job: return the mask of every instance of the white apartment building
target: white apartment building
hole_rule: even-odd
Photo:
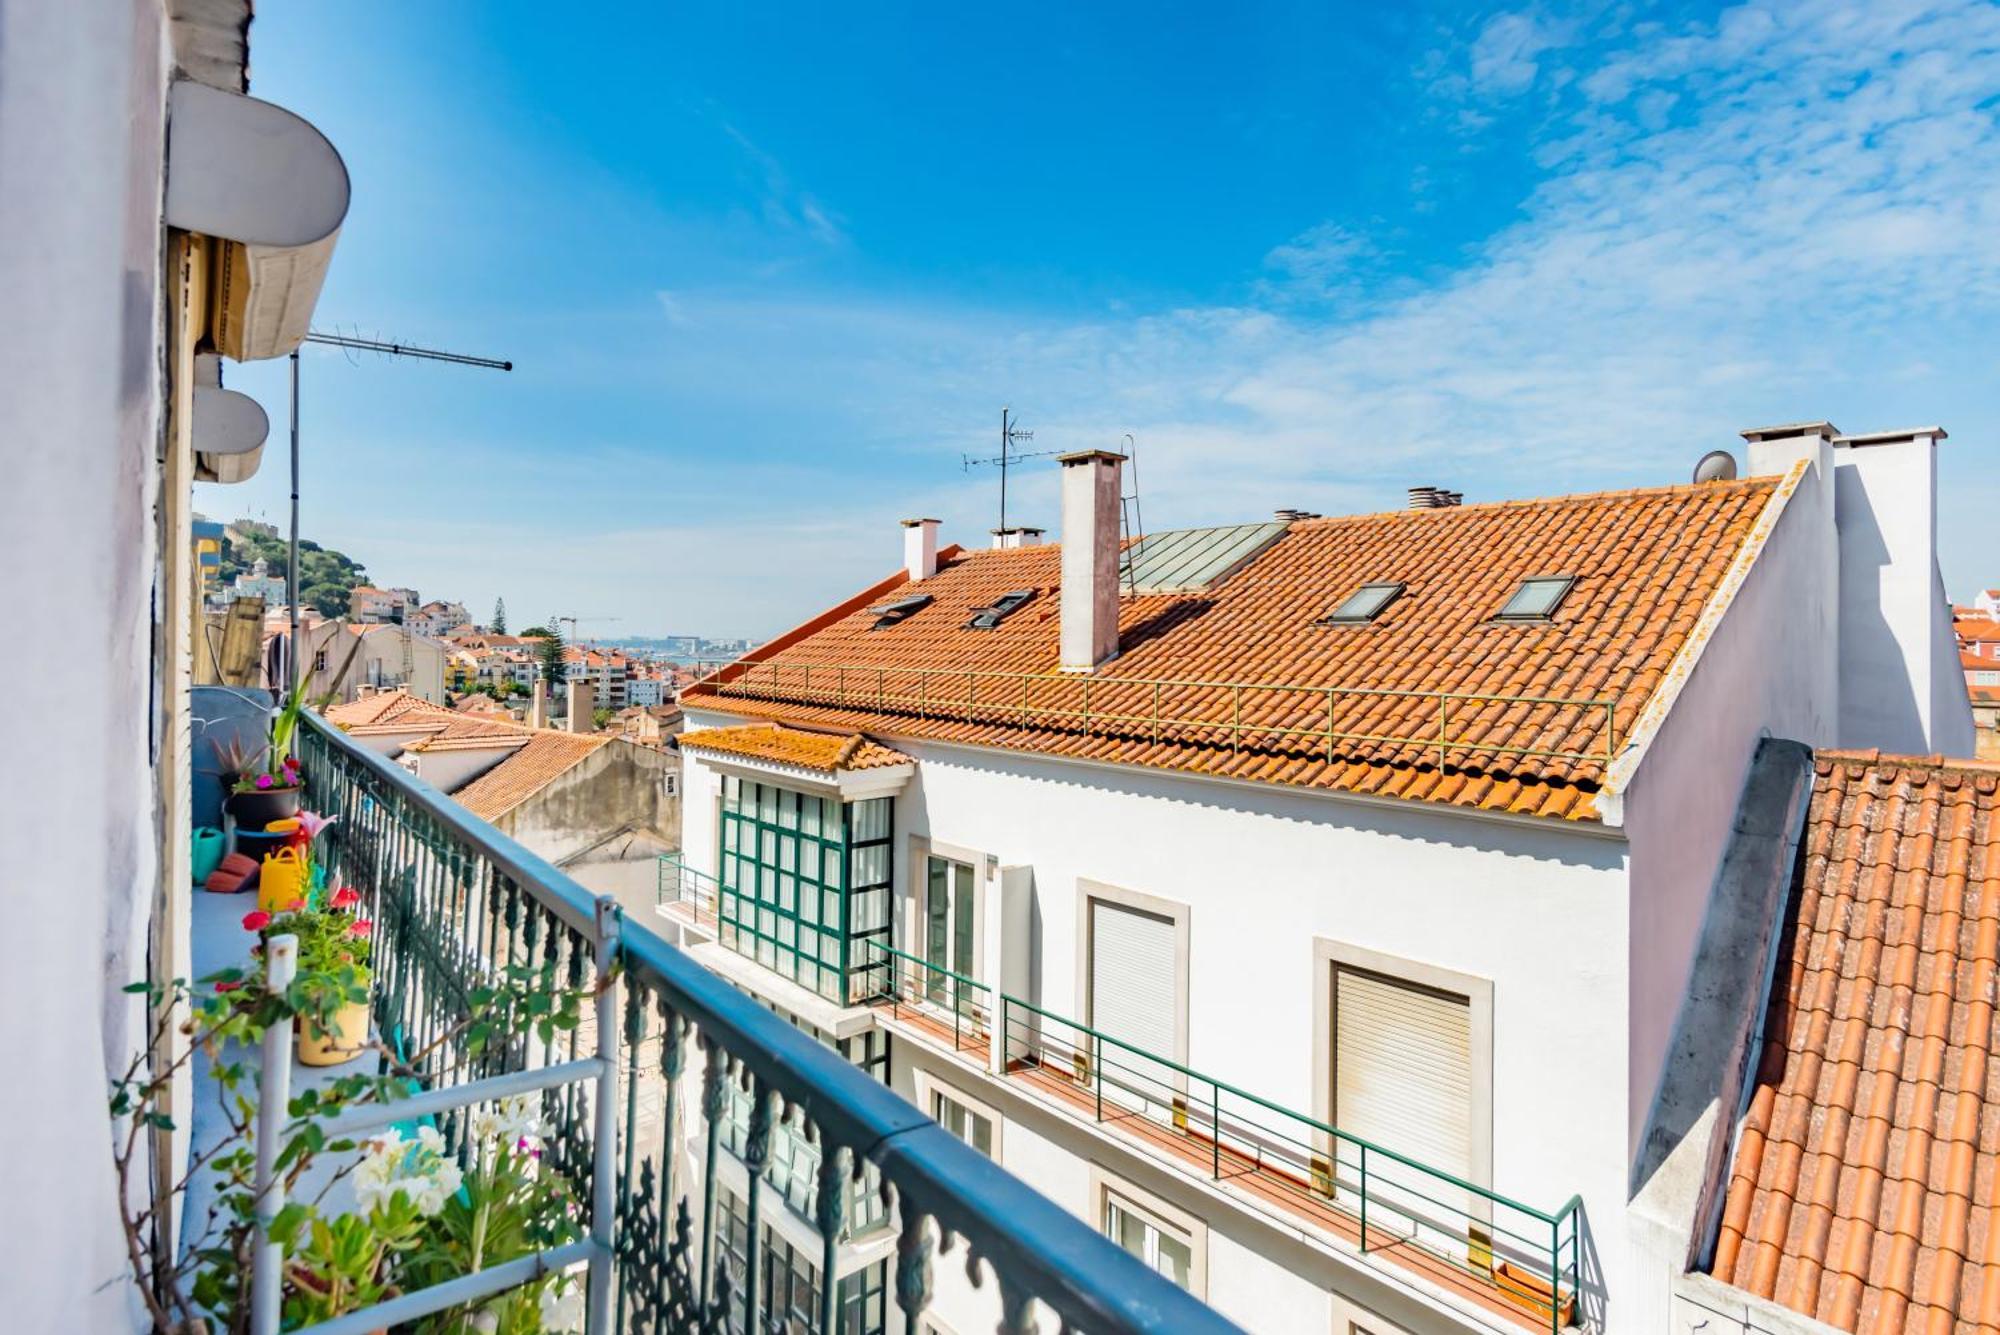
[[[682,859],[663,899],[663,922],[708,965],[849,1054],[988,1154],[1252,1331],[1669,1330],[1710,1198],[1682,1185],[1694,1079],[1713,965],[1711,909],[1739,878],[1768,741],[1970,755],[1973,725],[1934,554],[1937,428],[1849,437],[1816,423],[1745,432],[1745,477],[1621,492],[1160,533],[1120,550],[1120,456],[1093,451],[1062,458],[1062,543],[980,551],[938,546],[936,520],[907,521],[905,569],[684,692]],[[1001,1313],[996,1295],[941,1278],[935,1330],[989,1329]],[[862,1224],[841,1250],[847,1283],[873,1285],[884,1242]],[[765,1219],[785,1245],[816,1255],[807,1200]]]

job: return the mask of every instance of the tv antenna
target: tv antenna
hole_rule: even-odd
[[[1136,595],[1136,570],[1139,553],[1145,537],[1139,489],[1138,454],[1135,435],[1128,432],[1123,435],[1122,443],[1127,460],[1125,476],[1130,487],[1129,493],[1121,495],[1121,523],[1123,542],[1121,546],[1121,575],[1127,596]]]
[[[1011,418],[1011,408],[1003,406],[1000,435],[1001,449],[997,457],[979,458],[962,455],[963,470],[969,472],[972,467],[998,465],[1000,477],[999,533],[1007,530],[1006,505],[1008,469],[1013,462],[1028,458],[1052,456],[1064,452],[1059,450],[1021,451],[1011,449],[1016,442],[1034,440],[1034,432],[1018,427],[1018,419]]]

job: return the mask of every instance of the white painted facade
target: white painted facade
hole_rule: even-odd
[[[1668,1316],[1649,1235],[1627,1223],[1636,1149],[1646,1129],[1703,920],[1759,739],[1969,754],[1972,725],[1956,654],[1937,651],[1950,623],[1934,559],[1934,437],[1844,438],[1829,429],[1754,440],[1749,471],[1787,476],[1613,768],[1597,822],[1552,821],[1219,780],[870,733],[916,758],[915,773],[895,799],[897,945],[916,943],[925,849],[935,847],[977,868],[980,978],[1053,1013],[1088,1022],[1083,902],[1101,886],[1144,898],[1180,923],[1178,1061],[1304,1115],[1330,1116],[1327,960],[1345,953],[1418,983],[1443,975],[1490,999],[1470,1099],[1477,1180],[1551,1214],[1577,1193],[1588,1221],[1584,1314],[1599,1330],[1654,1328]],[[1506,1329],[1490,1312],[1156,1149],[1099,1127],[1054,1098],[871,1011],[869,1022],[892,1027],[892,1084],[919,1101],[940,1080],[996,1113],[1000,1161],[1056,1200],[1099,1224],[1105,1176],[1128,1183],[1200,1238],[1199,1283],[1206,1300],[1250,1330],[1400,1329]],[[720,782],[715,756],[685,752],[682,851],[694,871],[716,875]],[[938,1314],[956,1330],[990,1323],[992,1297],[942,1289]],[[1026,891],[1034,926],[1025,943],[1002,922],[1003,884]],[[690,710],[689,732],[743,721],[716,710]],[[761,992],[776,977],[748,964],[730,975]]]

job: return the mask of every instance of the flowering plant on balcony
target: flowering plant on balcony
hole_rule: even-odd
[[[291,1095],[274,1162],[287,1201],[270,1228],[287,1253],[280,1296],[287,1329],[364,1308],[432,1279],[456,1277],[466,1218],[484,1218],[480,1255],[490,1264],[522,1237],[574,1237],[575,1214],[560,1178],[540,1178],[538,1129],[520,1108],[498,1111],[475,1132],[495,1150],[466,1174],[440,1132],[428,1126],[362,1143],[328,1134],[326,1120],[356,1106],[404,1099],[460,1062],[575,1026],[590,989],[556,989],[545,970],[514,965],[466,995],[461,1016],[418,1051],[406,1055],[379,1041],[368,1045],[380,1063]],[[270,1028],[324,1017],[325,977],[302,969],[291,987],[275,992],[252,970],[229,969],[195,983],[133,984],[126,991],[145,995],[155,1021],[110,1091],[118,1204],[130,1273],[156,1335],[241,1335],[249,1329],[249,1280],[256,1227],[257,1070],[247,1059]],[[174,1131],[171,1090],[199,1053],[205,1055],[222,1126],[168,1189],[185,1245],[157,1249],[150,1244],[161,1219],[151,1191],[148,1133]],[[354,931],[359,896],[315,915],[300,908],[249,926],[274,934],[284,922],[315,933],[317,959],[334,958],[345,975],[366,966],[369,935]],[[528,1333],[553,1329],[543,1314],[561,1293],[551,1278],[524,1290],[512,1325],[467,1327]],[[334,1185],[352,1178],[357,1209],[335,1210],[327,1199]],[[187,1213],[188,1188],[205,1179],[211,1202],[203,1213]],[[353,1161],[307,1178],[315,1163],[328,1154]]]
[[[298,968],[300,975],[320,975],[365,990],[371,981],[373,921],[359,916],[361,896],[354,888],[342,886],[333,890],[322,907],[313,908],[304,899],[292,901],[286,909],[276,913],[257,910],[246,914],[242,921],[244,929],[258,933],[262,942],[286,933],[298,938]]]
[[[468,1125],[471,1170],[464,1177],[462,1190],[445,1200],[419,1246],[404,1260],[403,1272],[410,1287],[420,1287],[526,1256],[578,1239],[583,1234],[568,1182],[543,1166],[544,1131],[538,1095],[522,1095],[473,1110]],[[423,1324],[422,1335],[471,1335],[471,1331],[499,1335],[529,1335],[574,1329],[581,1321],[582,1287],[569,1276],[552,1276]]]

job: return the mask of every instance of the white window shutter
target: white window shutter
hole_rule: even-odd
[[[1178,1061],[1179,968],[1176,924],[1169,918],[1101,900],[1091,900],[1091,1028],[1159,1057]],[[1150,1099],[1157,1099],[1184,1084],[1177,1072],[1108,1045],[1103,1055],[1107,1084],[1127,1083]]]
[[[1472,1082],[1469,1002],[1465,999],[1343,966],[1335,966],[1335,1125],[1342,1131],[1464,1180],[1472,1180]]]

